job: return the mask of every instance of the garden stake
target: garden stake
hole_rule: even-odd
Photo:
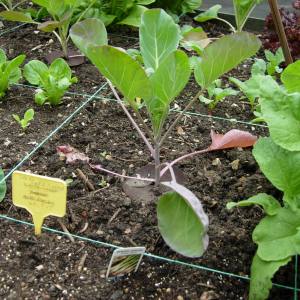
[[[282,47],[285,59],[286,65],[293,63],[293,58],[292,58],[287,39],[284,29],[280,13],[278,7],[277,1],[275,0],[268,0],[272,15],[273,20],[276,30],[280,43]]]

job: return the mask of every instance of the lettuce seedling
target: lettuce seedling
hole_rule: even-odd
[[[299,237],[300,219],[300,136],[299,125],[300,121],[299,108],[300,98],[299,61],[297,61],[284,70],[281,76],[284,86],[279,85],[271,76],[260,76],[260,83],[257,87],[262,117],[267,122],[271,136],[267,138],[260,138],[254,147],[253,154],[262,172],[277,189],[283,192],[282,202],[277,201],[274,197],[262,193],[240,202],[228,202],[227,207],[258,205],[262,206],[267,216],[262,219],[255,229],[252,235],[253,240],[258,246],[257,251],[253,259],[251,269],[250,300],[262,300],[267,299],[272,285],[271,279],[280,267],[286,265],[294,255],[300,254],[300,241]]]
[[[10,61],[8,61],[5,53],[1,48],[0,50],[0,99],[5,96],[5,94],[10,85],[16,83],[20,80],[22,76],[21,71],[19,67],[23,62],[25,59],[25,55],[20,55]]]
[[[208,218],[203,209],[201,203],[194,194],[180,183],[173,166],[176,162],[201,152],[195,152],[178,159],[170,163],[161,161],[160,152],[162,146],[184,114],[199,98],[203,91],[199,91],[186,105],[182,113],[178,115],[167,129],[165,124],[170,112],[170,106],[176,97],[182,92],[191,77],[191,70],[189,58],[184,52],[178,49],[181,38],[180,28],[166,12],[160,9],[150,9],[143,14],[139,33],[141,60],[135,60],[125,50],[107,45],[107,35],[104,24],[99,19],[88,19],[74,25],[71,29],[71,37],[76,46],[84,53],[107,79],[110,87],[118,102],[147,146],[154,161],[154,167],[145,175],[135,179],[130,187],[134,187],[136,180],[146,182],[141,184],[145,187],[153,183],[157,190],[162,184],[173,191],[168,193],[159,198],[157,207],[158,227],[165,241],[172,249],[186,256],[193,257],[201,256],[207,247],[208,241],[207,231],[208,223]],[[237,66],[241,61],[256,53],[260,46],[260,42],[254,35],[246,33],[240,33],[221,38],[204,49],[203,54],[195,68],[195,76],[204,89],[226,72]],[[141,98],[151,123],[151,128],[147,125],[139,110]],[[135,121],[134,116],[128,111],[126,104],[130,105],[143,129]],[[201,153],[212,151],[220,148],[209,147]],[[253,142],[253,135],[245,145],[251,146]],[[115,86],[124,97],[123,101],[117,92]],[[217,141],[221,138],[214,135]],[[98,165],[97,169],[104,170]],[[150,179],[147,174],[152,174]],[[239,132],[236,136],[241,136]]]
[[[17,122],[21,127],[24,131],[30,125],[30,121],[32,121],[34,117],[34,111],[33,109],[29,109],[24,113],[24,117],[22,118],[20,118],[20,116],[16,114],[13,114],[12,116]]]
[[[6,192],[7,188],[6,183],[4,179],[4,173],[2,169],[0,167],[0,202],[4,199]]]
[[[222,82],[219,78],[207,87],[208,98],[202,95],[199,97],[200,101],[208,105],[209,109],[213,110],[219,102],[223,101],[226,97],[231,96],[237,95],[239,92],[231,88],[222,88]]]
[[[39,87],[35,95],[35,101],[38,105],[42,105],[46,103],[53,105],[57,105],[61,104],[62,98],[67,90],[72,84],[77,82],[77,78],[72,76],[72,72],[69,66],[61,57],[53,61],[49,68],[43,62],[36,60],[31,61],[25,65],[23,74],[26,80],[30,83]]]

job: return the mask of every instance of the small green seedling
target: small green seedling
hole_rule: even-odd
[[[223,101],[227,96],[233,96],[238,94],[239,92],[231,88],[222,88],[222,83],[221,79],[217,79],[211,84],[207,87],[208,98],[202,95],[199,97],[200,101],[208,105],[209,109],[213,110],[219,102]]]
[[[23,130],[27,130],[26,129],[30,124],[30,122],[34,119],[34,115],[35,113],[33,109],[31,108],[32,109],[28,109],[24,114],[24,116],[22,120],[19,115],[15,114],[12,115],[12,117],[16,120]]]
[[[70,86],[78,81],[76,77],[72,77],[72,72],[68,64],[62,59],[58,58],[51,64],[49,68],[42,62],[37,60],[33,60],[26,64],[24,68],[24,76],[26,80],[30,83],[39,87],[35,96],[35,101],[38,105],[42,105],[48,103],[55,106],[61,104],[63,96]]]
[[[5,53],[1,48],[0,50],[0,99],[5,96],[5,94],[11,84],[17,83],[21,78],[22,77],[20,68],[19,67],[23,62],[25,58],[25,55],[20,55],[10,61],[8,61]]]

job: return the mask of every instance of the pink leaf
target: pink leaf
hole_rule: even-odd
[[[67,163],[73,163],[78,160],[81,161],[86,162],[88,163],[90,159],[89,158],[88,156],[83,153],[80,152],[76,149],[69,145],[62,145],[64,146],[59,146],[56,148],[58,153],[61,157],[65,157]]]
[[[219,150],[228,148],[245,147],[249,147],[254,145],[257,140],[257,137],[249,133],[249,132],[233,129],[226,133],[225,135],[215,133],[212,129],[211,134],[211,136],[212,142],[209,148],[209,150]]]

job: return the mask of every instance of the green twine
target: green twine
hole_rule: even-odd
[[[251,279],[247,276],[243,276],[232,273],[227,272],[216,269],[190,263],[179,260],[174,260],[169,258],[156,255],[146,252],[144,256],[158,260],[159,260],[177,265],[180,265],[209,272],[217,274],[235,278],[248,281]],[[112,244],[89,238],[82,236],[64,232],[59,230],[54,229],[46,226],[42,226],[43,229],[48,232],[65,236],[71,236],[74,238],[101,246],[115,249],[124,248],[113,244]],[[0,214],[0,219],[14,222],[20,224],[33,227],[35,226],[32,223],[20,220]],[[273,283],[273,286],[290,290],[293,290],[296,295],[299,290],[297,286],[293,287],[275,283]]]

